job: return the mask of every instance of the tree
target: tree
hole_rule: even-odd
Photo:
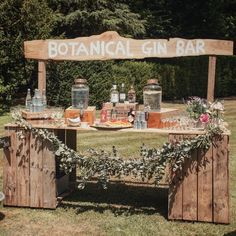
[[[145,37],[150,38],[164,38],[173,37],[178,29],[178,27],[173,21],[172,16],[173,18],[173,13],[169,5],[169,1],[167,0],[123,0],[124,3],[128,4],[130,8],[132,11],[140,14],[142,19],[144,20],[146,31]]]
[[[64,33],[66,38],[72,38],[80,36],[87,36],[95,34],[99,34],[105,31],[114,30],[125,36],[135,36],[139,37],[145,33],[144,21],[140,19],[140,15],[137,13],[133,13],[129,8],[127,4],[122,3],[118,0],[77,0],[72,1],[62,0],[48,0],[49,5],[57,14],[57,28],[55,34],[59,34]]]
[[[201,38],[212,38],[221,39],[225,38],[226,32],[225,18],[224,9],[227,4],[225,1],[219,0],[207,0],[209,1],[201,0],[197,1],[185,0],[168,0],[170,9],[173,14],[173,21],[178,28],[177,36],[181,37],[194,38],[200,37]]]
[[[34,62],[29,62],[25,63],[23,52],[23,41],[27,40],[36,39],[48,38],[53,25],[54,20],[52,12],[48,7],[46,2],[43,0],[2,0],[0,4],[0,105],[0,111],[5,108],[11,103],[13,95],[19,92],[20,87],[23,88],[27,85],[32,77],[34,66]]]

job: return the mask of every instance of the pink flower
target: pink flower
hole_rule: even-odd
[[[200,118],[199,118],[202,123],[208,123],[210,118],[209,114],[205,113],[206,114],[201,114]]]

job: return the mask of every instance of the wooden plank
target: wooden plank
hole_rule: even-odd
[[[54,151],[53,146],[49,141],[44,141],[43,144],[43,178],[42,182],[43,188],[43,207],[46,208],[52,208],[52,209],[56,208],[57,201],[56,196],[56,165],[55,156],[53,152]]]
[[[17,205],[20,206],[29,206],[30,204],[30,195],[29,191],[30,187],[30,169],[29,165],[30,153],[29,147],[30,149],[30,136],[29,132],[23,132],[23,137],[18,136],[17,139],[17,146],[16,144],[17,153],[16,151],[17,166],[16,170],[17,174],[17,190],[16,190],[18,198],[17,201]]]
[[[70,148],[76,151],[77,149],[77,132],[74,130],[65,130],[65,144]],[[76,181],[76,165],[75,167],[71,173],[70,173],[69,177],[69,181],[73,183],[77,182]]]
[[[43,183],[42,185],[43,177],[43,171],[42,173],[43,167],[43,145],[42,140],[41,140],[37,137],[35,137],[31,132],[30,139],[30,207],[41,208],[43,207]]]
[[[10,137],[11,146],[9,147],[4,148],[3,157],[4,155],[3,174],[3,191],[5,195],[4,205],[9,206],[16,206],[17,204],[17,197],[16,188],[17,188],[16,184],[17,176],[16,169],[17,165],[16,158],[16,148],[15,150],[16,144],[16,133],[14,128],[12,129],[8,128],[6,132]]]
[[[203,221],[212,222],[213,220],[213,200],[212,191],[213,189],[212,180],[213,182],[212,171],[213,166],[212,157],[213,152],[212,145],[209,150],[206,152],[202,151],[204,150],[199,150],[198,155],[198,217],[197,221]]]
[[[196,150],[192,152],[190,160],[189,158],[186,158],[184,165],[183,172],[183,219],[186,220],[196,221],[197,219],[197,185],[198,187],[197,178],[197,155],[198,151]]]
[[[88,125],[93,125],[96,118],[96,107],[94,106],[90,106],[85,110],[83,111],[83,115],[81,118],[80,113],[80,109],[72,108],[72,106],[71,106],[65,110],[64,117],[66,118],[66,122],[68,123],[67,118],[75,118],[80,117],[82,122],[87,122],[90,124]]]
[[[55,129],[54,131],[58,138],[61,142],[65,143],[65,129]],[[60,164],[58,159],[56,159],[56,177],[57,179],[60,178],[65,175],[64,171],[63,171],[60,169],[60,165],[58,164]]]
[[[160,129],[154,128],[142,129],[138,129],[131,128],[127,129],[121,129],[116,132],[123,132],[148,133],[167,134],[184,134],[188,135],[192,134],[195,135],[200,134],[198,135],[205,134],[206,134],[206,131],[200,130],[193,130],[195,129],[189,130],[180,130]],[[86,131],[100,131],[97,129],[92,127],[84,128],[78,127],[68,126],[65,124],[58,127],[59,126],[54,125],[52,121],[50,120],[28,120],[28,121],[32,126],[33,128],[37,128],[54,129],[61,130],[64,132],[63,130],[67,130]],[[15,124],[8,124],[4,126],[6,127],[4,128],[10,128],[17,127],[17,125]],[[224,132],[225,135],[229,135],[232,133],[228,130]]]
[[[229,165],[228,154],[228,136],[224,135],[222,139],[215,139],[214,141],[213,152],[213,221],[216,223],[224,223],[228,224],[229,222],[229,170],[228,163]]]
[[[161,111],[159,112],[149,112],[148,115],[148,120],[147,122],[148,128],[161,128],[163,127],[163,123],[162,119],[164,118],[168,118],[175,115],[178,111],[178,109],[161,109]]]
[[[186,56],[213,55],[233,55],[233,41],[206,39],[192,39],[190,40],[178,38],[162,39],[154,39],[136,40],[134,39],[121,37],[116,31],[109,31],[99,35],[95,35],[88,37],[83,37],[72,39],[39,40],[29,41],[24,41],[24,53],[26,58],[42,60],[78,60],[76,61],[92,60],[126,59],[158,57],[162,58]]]
[[[213,102],[214,100],[215,81],[216,65],[216,57],[214,56],[210,56],[209,58],[208,75],[208,84],[207,95],[207,99],[209,102]]]
[[[182,171],[178,171],[177,173],[171,173],[171,181],[169,186],[168,199],[168,219],[183,219],[183,205],[182,207],[183,201],[183,188],[182,184],[183,178]],[[182,140],[183,136],[181,135],[176,135],[170,134],[169,137],[169,142],[174,141],[174,140],[178,141]]]
[[[46,62],[44,61],[39,61],[38,64],[38,88],[42,93],[43,89],[45,89],[46,92]]]

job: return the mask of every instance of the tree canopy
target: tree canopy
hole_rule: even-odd
[[[232,0],[211,0],[207,1],[201,0],[197,1],[185,0],[69,0],[2,0],[0,4],[0,111],[11,104],[12,98],[28,87],[34,88],[37,80],[37,62],[25,60],[23,54],[23,41],[27,40],[51,38],[73,38],[83,36],[88,36],[101,33],[108,30],[115,30],[122,36],[138,38],[167,38],[171,37],[228,39],[236,41],[236,2]],[[189,77],[198,75],[193,74],[200,71],[198,59],[191,59],[175,61],[152,59],[146,63],[158,63],[158,73],[163,82],[163,86],[167,86],[165,93],[166,98],[173,98],[182,93],[175,86],[181,74]],[[97,62],[92,63],[61,63],[48,65],[49,71],[58,71],[58,76],[62,76],[63,83],[70,83],[75,74],[73,70],[90,78],[92,84],[93,77],[99,83],[97,71]],[[217,82],[217,94],[221,96],[235,95],[231,85],[235,83],[235,58],[227,59],[223,58],[218,61]],[[120,71],[122,71],[122,65],[127,66],[127,63],[113,62],[102,62],[103,73],[110,82],[118,76],[113,69],[121,65]],[[142,65],[133,63],[129,70],[142,70]],[[187,95],[196,89],[187,86]],[[122,75],[128,79],[132,71]],[[206,76],[205,71],[198,74],[202,78]],[[204,89],[205,83],[203,78],[201,88]],[[74,69],[68,69],[67,65],[72,65]],[[151,76],[149,70],[144,77]],[[49,83],[48,88],[52,90],[53,85]],[[99,100],[94,93],[94,101]],[[195,93],[205,94],[202,90]],[[57,80],[52,74],[52,81]],[[60,69],[65,70],[61,74]],[[184,82],[188,84],[186,77]],[[168,86],[168,80],[172,82]],[[108,77],[111,73],[115,75]],[[141,78],[136,78],[138,82]],[[145,64],[144,68],[149,67]]]

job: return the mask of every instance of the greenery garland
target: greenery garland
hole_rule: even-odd
[[[28,122],[22,118],[20,111],[15,111],[11,113],[16,124],[40,138],[48,141],[53,145],[55,154],[60,161],[60,168],[67,173],[71,172],[75,168],[79,168],[81,181],[78,187],[82,189],[92,177],[97,177],[98,182],[102,184],[103,188],[107,188],[107,184],[109,181],[110,177],[116,177],[121,178],[125,176],[131,176],[135,178],[141,178],[143,181],[153,179],[155,184],[158,185],[159,181],[163,178],[167,165],[169,165],[172,171],[175,172],[182,169],[185,158],[191,158],[191,153],[198,148],[206,150],[210,147],[214,136],[223,134],[222,128],[215,124],[208,125],[205,134],[196,136],[190,139],[185,139],[181,141],[177,141],[167,142],[163,144],[162,148],[158,149],[154,148],[148,148],[144,145],[141,147],[139,159],[131,159],[125,160],[120,157],[118,157],[116,148],[113,145],[112,153],[108,153],[102,150],[98,151],[92,148],[85,154],[78,153],[70,148],[59,140],[55,134],[47,129],[39,128],[35,128]],[[23,138],[23,133],[17,133]]]

